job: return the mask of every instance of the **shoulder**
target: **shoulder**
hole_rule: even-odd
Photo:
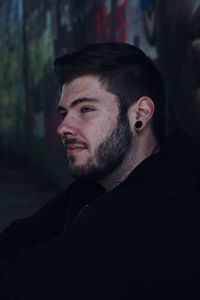
[[[64,192],[58,195],[41,208],[36,213],[29,217],[22,219],[16,220],[1,233],[0,234],[0,258],[7,260],[13,260],[17,258],[20,253],[27,249],[29,249],[47,241],[55,236],[62,230],[67,207],[68,197],[69,193],[69,189]]]

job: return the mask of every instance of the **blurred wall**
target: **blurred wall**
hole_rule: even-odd
[[[58,124],[57,106],[60,90],[54,76],[52,62],[56,56],[78,49],[89,43],[105,41],[118,41],[127,42],[140,47],[158,64],[167,82],[168,105],[167,109],[169,130],[180,127],[187,131],[198,141],[200,130],[195,129],[199,124],[200,107],[199,70],[194,61],[198,62],[200,47],[198,41],[200,29],[199,14],[200,0],[178,0],[174,1],[156,0],[42,0],[0,0],[0,7],[0,147],[26,157],[49,179],[64,187],[72,180],[68,174],[63,150],[56,133],[56,128]],[[187,85],[189,77],[191,83],[185,92],[183,86]],[[190,59],[196,71],[191,68]],[[187,113],[192,106],[189,118]],[[195,53],[195,59],[189,57]],[[184,67],[187,59],[187,71]],[[191,47],[186,46],[190,43]]]

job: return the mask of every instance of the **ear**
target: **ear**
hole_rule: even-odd
[[[152,118],[153,114],[154,114],[155,106],[153,101],[150,97],[146,96],[142,96],[129,108],[128,113],[128,117],[130,122],[131,128],[135,128],[135,125],[137,121],[141,121],[142,122],[142,126],[136,130],[141,130],[146,127]]]

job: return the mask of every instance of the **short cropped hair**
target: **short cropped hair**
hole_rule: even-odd
[[[113,42],[109,43],[99,43],[87,46],[81,50],[59,57],[54,62],[54,68],[59,81],[62,85],[68,83],[77,78],[86,75],[96,75],[108,91],[116,95],[118,99],[120,108],[122,112],[127,112],[128,108],[142,96],[147,96],[151,98],[155,106],[155,111],[152,120],[152,131],[159,142],[162,142],[165,134],[165,95],[163,79],[158,69],[149,57],[140,49],[132,45],[124,43],[118,43]]]

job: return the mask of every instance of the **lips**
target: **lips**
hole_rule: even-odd
[[[67,138],[64,136],[61,137],[62,141],[62,142],[67,151],[68,154],[80,151],[87,149],[88,149],[88,148],[87,144],[83,141],[73,138]]]
[[[86,149],[86,147],[82,145],[68,145],[70,144],[66,145],[66,148],[68,153],[72,153],[84,150]]]
[[[68,145],[66,148],[68,149],[66,150],[78,150],[87,149],[85,147],[81,146],[73,146],[75,145],[71,146]]]

